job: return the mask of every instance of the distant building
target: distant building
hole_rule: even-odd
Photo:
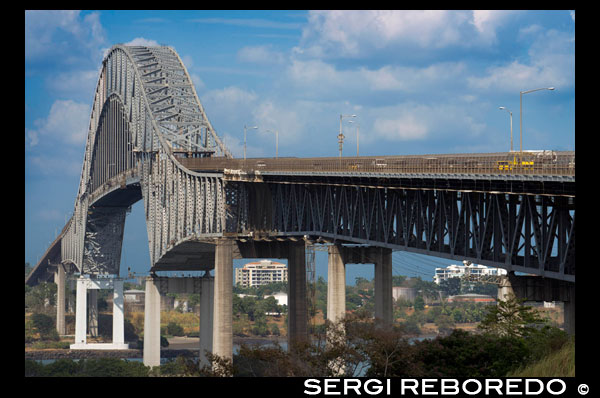
[[[145,291],[141,290],[131,289],[132,290],[127,290],[123,292],[125,302],[135,304],[143,304],[145,300]]]
[[[433,279],[435,283],[439,285],[441,281],[446,280],[449,278],[458,277],[462,277],[467,273],[467,268],[471,275],[506,275],[507,271],[501,268],[488,267],[486,266],[476,264],[466,265],[455,265],[453,264],[445,268],[435,268],[435,274]]]
[[[410,302],[414,302],[416,298],[417,292],[416,288],[406,287],[401,287],[395,286],[392,289],[393,300],[398,300],[399,298],[403,298],[402,299]]]
[[[271,283],[282,282],[287,282],[288,278],[288,273],[287,266],[284,264],[268,260],[260,260],[262,261],[247,263],[241,268],[235,269],[235,283],[243,287],[253,287]]]
[[[288,297],[287,293],[283,292],[278,292],[268,296],[265,296],[265,298],[272,296],[273,297],[277,300],[278,305],[285,305],[287,306],[288,301]]]
[[[465,302],[482,303],[491,304],[496,302],[496,299],[488,295],[476,294],[463,294],[461,295],[449,296],[447,300],[449,302]]]

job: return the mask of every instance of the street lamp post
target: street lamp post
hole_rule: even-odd
[[[244,160],[246,160],[246,143],[247,127],[248,126],[244,125]],[[252,126],[254,127],[250,127],[250,129],[258,129],[258,126]]]
[[[513,129],[512,116],[512,112],[505,107],[499,107],[499,109],[504,110],[506,110],[510,115],[510,129],[511,133],[510,138],[510,152],[513,152]]]
[[[357,149],[357,158],[359,155],[359,122],[356,122],[356,131]],[[350,123],[355,123],[351,120],[347,121]]]
[[[342,153],[343,141],[345,137],[342,132],[342,119],[345,117],[356,117],[356,115],[344,115],[340,114],[340,131],[338,137],[339,149],[340,153],[339,155],[340,159],[342,157]]]
[[[278,158],[278,130],[274,131],[274,132],[276,136],[276,158]],[[273,134],[273,131],[271,130],[266,130],[268,132],[272,132]]]
[[[523,94],[525,94],[541,90],[553,90],[556,88],[552,87],[548,87],[546,88],[540,88],[531,90],[523,91],[520,92],[520,151],[522,157],[522,98]]]

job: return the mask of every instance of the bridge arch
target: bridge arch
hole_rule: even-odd
[[[168,46],[152,47],[115,45],[109,50],[103,61],[93,103],[81,177],[73,215],[62,234],[61,245],[61,260],[74,263],[81,273],[117,273],[126,209],[135,201],[143,198],[149,241],[151,267],[160,262],[164,255],[182,244],[189,246],[191,241],[222,234],[225,216],[223,182],[219,173],[200,173],[188,170],[178,160],[185,157],[232,156],[214,130],[203,109],[187,71],[176,52]],[[98,242],[107,231],[113,231],[114,238]],[[107,247],[102,254],[97,253],[100,247]]]

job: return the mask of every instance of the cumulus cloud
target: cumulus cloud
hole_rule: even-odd
[[[361,56],[370,52],[395,46],[406,46],[416,48],[438,49],[451,46],[489,45],[495,38],[496,31],[513,12],[505,11],[422,10],[341,10],[333,11],[319,10],[309,12],[308,25],[303,29],[302,40],[296,51],[300,53],[318,57],[339,56],[350,57]]]
[[[30,146],[36,146],[39,142],[40,136],[47,136],[59,141],[61,144],[74,145],[79,145],[85,142],[87,137],[90,114],[90,105],[76,102],[69,100],[56,100],[52,105],[47,117],[42,119],[38,119],[34,121],[35,129],[26,129],[26,136],[30,141]]]
[[[51,60],[58,63],[71,65],[86,61],[96,63],[101,54],[99,50],[106,40],[104,31],[97,12],[90,13],[82,17],[80,11],[70,10],[28,10],[25,14],[25,62],[46,61]]]
[[[558,88],[571,87],[574,83],[574,67],[575,63],[574,52],[574,37],[570,34],[553,30],[545,30],[537,26],[530,27],[521,30],[522,37],[533,36],[534,40],[528,52],[528,59],[514,60],[503,65],[498,65],[487,68],[483,76],[474,76],[467,79],[469,87],[480,90],[488,90],[492,89],[505,92],[512,92],[525,90],[533,87],[554,86]]]

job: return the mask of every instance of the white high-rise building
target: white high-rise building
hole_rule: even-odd
[[[444,280],[454,277],[462,277],[467,273],[467,268],[471,275],[507,275],[507,270],[500,268],[489,267],[482,265],[475,264],[465,265],[457,265],[453,264],[445,268],[436,268],[434,277],[433,278],[434,282],[439,285],[443,279]]]
[[[261,261],[248,263],[241,268],[235,269],[235,283],[243,287],[249,287],[258,286],[271,283],[280,282],[287,282],[288,276],[287,265],[269,260],[259,260]]]

